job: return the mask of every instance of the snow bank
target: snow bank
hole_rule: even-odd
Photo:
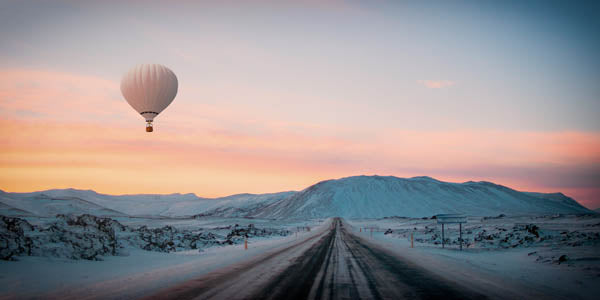
[[[436,224],[436,219],[398,218],[347,220],[352,226],[354,233],[432,271],[458,283],[480,288],[482,292],[492,298],[587,299],[596,299],[600,289],[598,282],[600,274],[600,215],[552,215],[550,216],[531,216],[509,217],[505,216],[469,218],[468,223],[463,225],[463,236],[469,244],[460,252],[458,248],[458,225],[451,225],[446,227],[447,244],[445,249],[440,248],[441,225]],[[410,248],[410,234],[414,236],[414,248]],[[372,236],[366,228],[375,228]]]
[[[237,222],[237,229],[246,229],[251,224],[246,222],[254,222],[263,227],[275,227],[281,230],[291,231],[300,226],[311,226],[311,231],[301,231],[291,235],[255,236],[249,240],[247,251],[242,243],[205,248],[204,251],[192,250],[172,252],[168,253],[164,252],[146,251],[136,248],[129,248],[130,256],[105,256],[103,261],[83,260],[74,260],[62,258],[27,256],[19,257],[19,261],[0,261],[0,284],[3,288],[0,292],[0,299],[33,299],[132,299],[139,298],[165,288],[233,264],[254,259],[304,241],[329,229],[329,222],[318,221],[294,223],[283,223],[279,221],[259,220],[240,220],[224,218],[204,218],[200,220],[141,220],[150,228],[163,228],[166,222],[182,225],[180,229],[187,229],[203,227],[203,231],[214,232],[226,237],[226,233],[231,233]]]

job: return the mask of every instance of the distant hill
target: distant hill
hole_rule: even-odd
[[[592,213],[572,199],[560,193],[551,194],[520,192],[507,187],[488,182],[476,182],[454,183],[444,182],[428,177],[405,178],[374,176],[357,176],[320,182],[290,197],[271,204],[252,213],[253,217],[276,218],[323,218],[333,216],[339,216],[349,218],[379,218],[389,216],[421,217],[444,213],[463,213],[484,216],[503,214],[511,215],[564,213],[565,214]]]
[[[20,211],[22,215],[47,216],[54,216],[58,214],[81,214],[85,213],[100,216],[125,216],[126,214],[94,203],[89,195],[97,193],[90,191],[63,190],[50,190],[45,192],[23,193],[0,193],[0,203],[14,210]],[[17,215],[20,213],[14,213],[10,215]]]
[[[50,190],[28,193],[8,193],[0,191],[0,215],[19,215],[52,216],[59,214],[92,214],[98,216],[158,216],[173,217],[192,216],[200,214],[229,217],[237,217],[245,215],[250,211],[257,209],[289,196],[296,192],[286,192],[267,194],[241,194],[218,198],[201,198],[193,194],[170,194],[166,195],[150,194],[128,195],[109,195],[97,193],[91,190],[63,189]]]
[[[110,195],[100,194],[90,190],[61,189],[27,193],[8,193],[0,191],[0,215],[16,215],[53,216],[57,214],[91,214],[99,216],[148,216],[181,217],[201,215],[209,216],[273,218],[281,219],[290,218],[294,219],[323,218],[337,216],[348,218],[378,218],[392,216],[421,217],[444,213],[464,213],[477,216],[540,214],[576,214],[593,212],[578,204],[575,200],[560,193],[549,194],[517,191],[507,187],[488,182],[476,182],[454,183],[444,182],[428,177],[405,178],[374,176],[357,176],[320,182],[299,192],[287,192],[264,194],[241,194],[218,198],[201,198],[193,194],[179,194],[157,195],[151,194],[129,195]]]
[[[9,216],[36,216],[33,213],[23,210],[12,207],[3,203],[0,203],[0,215]]]

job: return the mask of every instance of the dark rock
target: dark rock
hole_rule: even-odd
[[[32,239],[24,235],[26,234],[24,233],[33,231],[34,227],[26,221],[21,219],[2,216],[0,216],[0,259],[7,260],[16,260],[13,256],[24,255],[31,255]]]
[[[75,216],[69,215],[58,215],[56,221],[44,228],[34,226],[19,218],[0,216],[0,259],[7,260],[14,260],[18,256],[44,256],[63,257],[73,259],[100,260],[107,255],[127,255],[126,246],[152,251],[165,252],[170,252],[193,249],[200,249],[211,246],[240,243],[246,237],[277,235],[285,236],[291,233],[286,230],[257,228],[252,224],[245,228],[241,228],[236,224],[230,232],[226,238],[209,232],[186,230],[180,230],[171,226],[166,226],[159,228],[149,228],[145,226],[134,228],[122,225],[116,220],[88,215]]]
[[[567,261],[568,259],[567,255],[561,255],[558,260],[558,262],[559,264]]]

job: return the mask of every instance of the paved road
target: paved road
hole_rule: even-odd
[[[334,219],[331,229],[298,244],[261,257],[252,261],[227,268],[163,291],[148,298],[150,299],[312,299],[484,299],[484,296],[451,284],[439,277],[411,263],[404,260],[350,232],[341,219]]]

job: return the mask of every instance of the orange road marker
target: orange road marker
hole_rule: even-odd
[[[413,233],[411,233],[411,248],[414,248],[414,243],[413,245],[414,240]]]
[[[244,246],[245,250],[248,250],[248,243],[247,238],[246,236]]]

